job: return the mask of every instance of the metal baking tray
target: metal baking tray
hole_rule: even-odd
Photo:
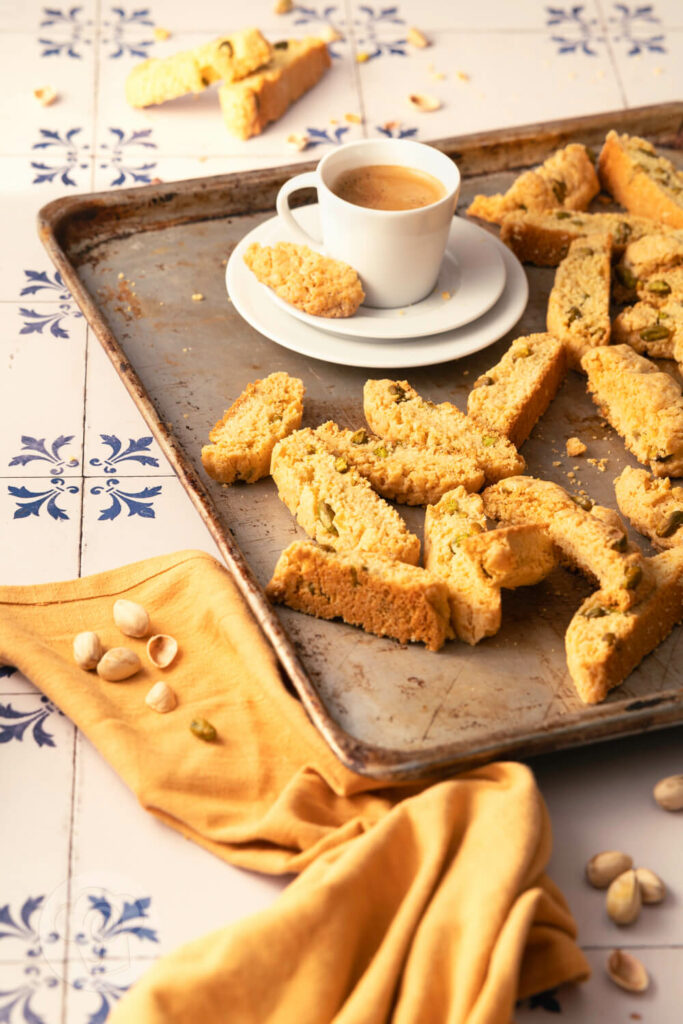
[[[470,383],[497,360],[515,336],[544,329],[546,304],[554,271],[528,267],[531,300],[518,326],[495,345],[462,360],[416,370],[383,372],[341,367],[292,353],[261,336],[241,319],[225,295],[225,261],[239,239],[273,213],[277,190],[291,176],[315,165],[298,165],[58,199],[39,211],[39,231],[45,246],[216,541],[230,571],[282,665],[284,686],[290,681],[311,718],[341,760],[356,771],[380,778],[420,777],[501,757],[524,756],[668,725],[683,720],[683,629],[679,628],[602,704],[588,707],[580,703],[565,667],[564,634],[571,616],[591,589],[584,579],[559,569],[538,586],[504,593],[502,630],[474,648],[454,641],[438,653],[372,636],[339,622],[327,622],[269,605],[262,592],[281,550],[302,533],[281,502],[269,477],[253,485],[218,486],[201,468],[200,451],[209,429],[249,381],[280,369],[302,378],[306,387],[304,426],[330,419],[355,428],[362,425],[362,387],[368,376],[406,376],[422,394],[435,401],[451,400],[464,409]],[[463,178],[461,212],[475,193],[504,190],[520,169],[542,162],[556,147],[578,140],[598,149],[609,127],[646,136],[681,162],[683,102],[443,140],[436,144],[458,162]],[[529,473],[585,489],[599,503],[615,506],[612,480],[625,464],[635,464],[614,432],[604,424],[578,375],[570,371],[560,393],[523,448]],[[588,455],[573,461],[565,456],[565,440],[574,434],[588,443]],[[410,528],[421,535],[424,510],[400,508]],[[608,459],[604,473],[586,459]],[[204,294],[204,302],[190,301],[195,290]]]

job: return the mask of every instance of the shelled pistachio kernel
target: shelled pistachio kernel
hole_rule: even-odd
[[[586,865],[586,877],[590,884],[599,889],[606,889],[614,879],[633,866],[633,861],[630,856],[619,851],[603,851],[593,856]]]
[[[214,742],[217,738],[217,733],[215,727],[205,718],[200,717],[192,720],[190,727],[191,732],[198,738],[206,742]]]
[[[96,667],[97,674],[106,681],[118,682],[129,678],[138,672],[141,667],[141,661],[137,654],[128,648],[122,647],[115,647],[107,651],[101,658]]]
[[[610,954],[607,963],[607,974],[614,983],[627,991],[637,993],[645,991],[649,984],[649,976],[643,964],[631,954],[617,949]]]
[[[149,630],[150,623],[149,616],[145,608],[138,603],[125,599],[118,599],[113,605],[113,616],[115,624],[124,635],[137,638],[144,637]]]
[[[74,660],[78,666],[85,670],[90,670],[95,669],[104,652],[100,639],[97,633],[90,631],[84,631],[75,636],[73,642],[73,652]]]
[[[677,774],[661,779],[654,787],[653,794],[656,801],[663,809],[674,812],[683,810],[683,774]]]
[[[640,913],[642,902],[640,887],[634,870],[628,869],[614,879],[607,890],[606,901],[606,908],[609,915],[614,922],[620,925],[627,925],[636,920]]]
[[[159,681],[150,689],[145,698],[146,705],[159,713],[164,714],[169,712],[175,708],[177,704],[177,698],[174,690],[164,681]]]
[[[642,902],[647,905],[661,903],[665,896],[666,890],[665,885],[659,876],[648,868],[636,868],[636,875],[640,889]]]

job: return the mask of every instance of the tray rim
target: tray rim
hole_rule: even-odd
[[[184,451],[161,418],[124,351],[77,272],[77,265],[67,250],[66,234],[76,224],[85,238],[89,222],[115,218],[115,210],[123,206],[133,210],[156,203],[160,213],[157,225],[147,224],[145,230],[229,216],[210,207],[210,197],[233,186],[276,185],[280,180],[316,166],[316,161],[112,191],[61,197],[40,208],[37,219],[39,237],[216,543],[230,573],[312,721],[342,763],[355,772],[381,780],[413,779],[443,775],[445,771],[473,767],[498,757],[529,756],[668,726],[683,721],[683,688],[666,690],[644,699],[624,699],[621,718],[616,719],[614,702],[583,707],[547,736],[538,725],[533,736],[510,738],[478,747],[476,754],[463,754],[460,744],[440,743],[427,752],[377,746],[355,738],[332,719],[283,626],[228,528],[222,525],[212,499]],[[643,130],[643,121],[654,122],[649,131],[669,131],[676,146],[683,148],[683,102],[674,102],[446,138],[432,143],[458,161],[464,176],[525,166],[543,159],[544,154],[578,136],[585,138],[612,127],[627,131]],[[205,215],[183,213],[182,201],[200,195],[208,201]],[[105,237],[116,237],[115,230]]]

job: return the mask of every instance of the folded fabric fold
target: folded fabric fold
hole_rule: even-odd
[[[272,653],[227,572],[206,553],[188,550],[68,583],[0,588],[0,661],[14,664],[79,725],[151,813],[229,862],[265,873],[301,873],[269,909],[190,944],[159,961],[115,1008],[111,1024],[223,1024],[227,1019],[262,1024],[433,1024],[509,1024],[515,999],[588,974],[587,964],[575,942],[575,926],[561,894],[543,872],[552,846],[548,816],[529,769],[517,763],[493,764],[438,783],[387,787],[341,766],[284,686]],[[120,637],[111,617],[112,602],[122,595],[146,605],[155,631],[174,634],[182,652],[164,677],[178,693],[178,708],[159,716],[145,707],[144,696],[160,673],[147,667],[126,683],[110,684],[74,665],[71,653],[72,636],[86,628],[98,632],[107,647],[124,643],[144,655],[144,641]],[[188,723],[198,714],[212,721],[219,742],[205,745],[191,734]]]

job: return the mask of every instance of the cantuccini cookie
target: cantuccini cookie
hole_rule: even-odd
[[[638,354],[628,345],[614,345],[593,350],[583,355],[582,366],[588,377],[588,390],[601,413],[622,437],[627,447],[641,463],[648,464],[656,477],[683,475],[683,397],[680,385],[668,374],[659,370],[656,364]]]
[[[566,355],[563,343],[547,333],[530,335],[516,339],[498,363],[475,381],[468,398],[468,418],[506,437],[518,448],[523,444],[557,392],[566,370]]]
[[[459,485],[464,486],[467,491],[478,491],[484,483],[484,473],[473,458],[460,454],[451,453],[447,449],[419,446],[403,441],[392,441],[369,433],[362,428],[354,431],[341,429],[335,422],[329,421],[316,428],[315,433],[336,457],[336,464],[343,472],[350,465],[356,468],[382,497],[409,505],[424,505],[436,503],[445,492]]]
[[[241,139],[247,139],[262,132],[269,123],[280,118],[295,101],[316,84],[332,63],[324,40],[308,37],[300,40],[285,40],[275,43],[270,61],[266,66],[241,80],[222,85],[219,90],[219,98],[225,124],[231,133]]]
[[[567,255],[571,242],[581,238],[590,239],[596,236],[611,234],[614,254],[621,255],[627,244],[647,234],[663,230],[661,226],[650,219],[623,213],[597,213],[575,212],[559,209],[551,211],[534,213],[518,211],[506,215],[501,226],[500,238],[522,261],[540,266],[557,266]]]
[[[547,330],[565,345],[570,368],[580,369],[582,354],[597,346],[609,345],[611,324],[609,315],[611,268],[611,236],[595,236],[588,241],[580,239],[571,243],[567,255],[558,266],[548,303],[547,316]]]
[[[274,447],[271,463],[271,472],[281,499],[305,531],[318,542],[336,550],[357,550],[374,552],[383,556],[414,564],[419,560],[420,544],[418,538],[409,532],[400,514],[374,492],[369,482],[352,466],[343,467],[312,429],[302,429],[286,437]]]
[[[271,60],[271,46],[257,29],[251,28],[215,39],[208,43],[165,58],[152,58],[134,66],[126,81],[126,99],[131,106],[139,108],[159,104],[189,94],[201,92],[211,84],[219,80],[227,82],[243,78]]]
[[[654,277],[683,264],[683,231],[671,231],[648,234],[628,243],[615,270],[616,277],[622,287],[636,293],[640,282]]]
[[[635,290],[638,300],[657,306],[661,306],[673,298],[683,301],[683,265],[664,269],[647,277],[637,280]]]
[[[284,300],[311,315],[332,318],[342,318],[352,316],[357,310],[365,296],[356,271],[346,263],[323,256],[304,245],[280,242],[272,246],[262,246],[258,243],[250,244],[244,255],[244,261],[260,282],[269,287]]]
[[[303,413],[304,386],[301,380],[277,371],[264,379],[252,382],[224,414],[209,433],[209,443],[202,448],[201,459],[206,472],[215,480],[227,484],[240,480],[251,483],[269,474],[272,451],[277,441],[300,427]]]
[[[651,585],[644,570],[645,559],[635,546],[629,544],[625,528],[612,510],[603,510],[583,498],[581,506],[560,486],[550,481],[520,476],[504,480],[486,489],[482,495],[486,515],[508,524],[530,523],[544,528],[553,542],[562,564],[580,571],[610,594],[615,607],[629,608]]]
[[[616,344],[628,344],[637,352],[653,358],[676,359],[683,362],[683,296],[679,295],[657,305],[645,301],[641,301],[625,308],[615,319],[612,324],[612,341]]]
[[[636,530],[650,539],[654,547],[661,550],[683,545],[683,486],[672,485],[672,481],[668,477],[655,479],[645,470],[626,467],[615,481],[615,490],[617,502],[620,510],[631,522]]]
[[[438,651],[453,634],[450,624],[450,612],[446,585],[424,569],[370,553],[334,552],[327,551],[310,542],[295,542],[281,554],[265,593],[272,601],[324,619],[342,618],[346,622],[376,635],[393,637],[403,643],[422,642],[432,651]]]
[[[568,669],[579,695],[584,702],[593,704],[603,700],[609,691],[623,682],[644,657],[666,638],[676,624],[683,620],[683,546],[679,546],[647,560],[648,573],[655,585],[645,597],[627,612],[614,607],[609,594],[599,591],[587,598],[569,624],[565,640]]]
[[[422,398],[408,382],[384,379],[367,381],[364,388],[364,415],[373,432],[391,440],[406,441],[415,445],[447,448],[452,452],[473,458],[485,473],[486,480],[490,482],[524,471],[524,460],[509,440],[471,420],[454,405],[446,402],[437,405]]]
[[[466,214],[494,223],[500,224],[505,215],[515,210],[537,211],[561,208],[568,210],[584,210],[599,190],[599,183],[591,160],[584,146],[579,144],[571,144],[553,153],[539,168],[525,172],[518,177],[506,193],[489,196],[476,195]]]
[[[505,526],[463,538],[461,548],[469,558],[478,563],[485,575],[494,585],[504,589],[515,589],[536,584],[548,576],[559,560],[554,545],[544,528],[534,524],[526,523],[521,525]]]
[[[667,158],[660,156],[649,142],[636,136],[620,135],[614,131],[610,131],[600,154],[598,167],[601,184],[619,203],[632,213],[654,219],[666,225],[683,227],[683,176]]]

